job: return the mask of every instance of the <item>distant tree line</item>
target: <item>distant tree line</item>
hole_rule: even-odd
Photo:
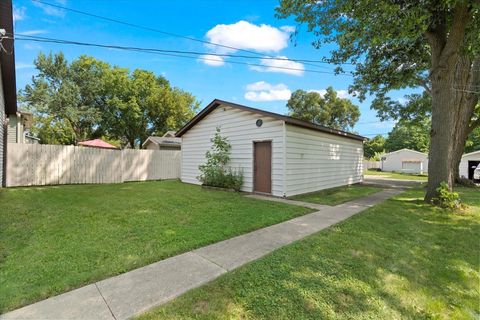
[[[323,95],[315,91],[295,90],[292,94],[286,105],[289,111],[289,115],[298,119],[311,122],[332,128],[342,130],[349,130],[353,128],[360,116],[359,107],[346,98],[340,98],[337,93],[332,87],[328,87]]]
[[[191,118],[199,107],[199,103],[193,95],[170,85],[166,78],[145,70],[137,69],[132,72],[128,69],[115,66],[91,57],[83,55],[69,63],[62,52],[48,55],[40,53],[34,62],[38,72],[20,93],[19,98],[24,107],[34,114],[34,125],[31,131],[46,144],[75,144],[83,140],[102,138],[116,145],[133,148],[141,146],[148,136],[162,134],[169,130],[177,130]]]
[[[381,154],[387,153],[405,148],[418,151],[423,152],[428,154],[430,138],[430,119],[429,117],[422,120],[403,119],[396,123],[396,124],[386,137],[378,135],[365,142],[364,147],[364,155],[366,159],[379,160]],[[477,127],[471,132],[466,141],[464,153],[467,153],[480,150],[480,127]]]

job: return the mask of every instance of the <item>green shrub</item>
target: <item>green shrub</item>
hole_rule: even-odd
[[[437,204],[443,208],[449,209],[451,210],[456,209],[461,207],[461,203],[459,198],[459,194],[455,192],[449,190],[448,184],[445,182],[441,182],[440,186],[436,189],[438,193],[438,197],[436,200]]]
[[[215,135],[211,140],[213,144],[212,149],[206,152],[206,158],[207,160],[205,164],[198,166],[201,174],[198,178],[204,186],[210,186],[233,189],[239,192],[243,183],[243,173],[241,170],[237,171],[226,167],[230,161],[230,154],[231,146],[226,137],[222,137],[220,133],[220,128],[217,127]]]

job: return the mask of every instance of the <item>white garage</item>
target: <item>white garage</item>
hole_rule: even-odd
[[[463,155],[460,163],[459,170],[459,174],[461,178],[462,176],[471,180],[473,179],[473,171],[480,163],[480,150],[478,151],[477,151],[466,154]]]
[[[402,149],[383,155],[381,159],[381,167],[382,171],[390,171],[409,173],[424,173],[428,172],[428,155],[424,153],[413,150],[407,149]]]
[[[205,163],[205,154],[212,146],[211,140],[218,126],[221,130],[221,135],[228,138],[231,145],[231,168],[242,170],[244,175],[243,191],[264,193],[276,196],[291,196],[344,185],[359,183],[363,180],[362,166],[364,137],[265,111],[221,100],[214,100],[181,129],[177,133],[177,137],[182,137],[182,151],[181,180],[186,183],[201,184],[197,178],[200,174],[198,167]]]

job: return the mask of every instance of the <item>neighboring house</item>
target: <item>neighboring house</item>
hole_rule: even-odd
[[[5,186],[6,176],[6,164],[7,142],[7,116],[16,114],[17,110],[16,82],[15,73],[15,58],[13,41],[9,39],[1,39],[2,48],[0,50],[0,113],[0,186]],[[13,35],[13,23],[12,4],[11,0],[2,0],[0,3],[0,38],[5,34]]]
[[[7,137],[8,143],[28,143],[32,144],[35,143],[39,143],[40,139],[37,138],[29,134],[29,128],[31,127],[33,120],[33,116],[30,112],[18,111],[17,113],[8,117],[8,126]]]
[[[407,149],[402,149],[383,155],[381,158],[381,171],[391,171],[409,173],[424,173],[428,172],[428,155],[424,153],[413,150]]]
[[[94,140],[90,140],[79,142],[78,145],[81,146],[94,148],[105,149],[119,149],[119,148],[100,139],[92,139]]]
[[[231,145],[231,168],[242,170],[244,177],[242,191],[264,193],[276,196],[290,196],[361,182],[363,178],[362,171],[363,145],[364,137],[269,112],[215,99],[179,131],[176,137],[182,137],[182,153],[181,180],[186,183],[201,184],[197,178],[200,174],[198,166],[205,163],[205,154],[212,146],[211,140],[215,133],[217,127],[221,127],[221,135],[228,138]]]
[[[180,150],[181,148],[182,139],[175,137],[175,131],[167,131],[162,137],[156,136],[149,136],[146,140],[142,145],[142,149],[161,150]]]
[[[463,155],[460,163],[459,170],[459,174],[461,178],[462,176],[471,180],[473,180],[473,172],[476,167],[480,164],[480,150],[476,151],[466,154]]]

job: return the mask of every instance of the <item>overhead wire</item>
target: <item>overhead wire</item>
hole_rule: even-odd
[[[184,39],[227,49],[248,53],[267,59],[263,54],[250,50],[222,44],[196,38],[162,30],[133,23],[121,20],[103,16],[89,12],[84,11],[67,7],[62,5],[56,4],[41,0],[33,0],[31,1],[62,10],[67,11],[86,16],[131,27],[165,35]],[[269,57],[269,59],[282,60],[296,62],[300,62],[307,65],[318,67],[320,67],[313,63],[327,64],[332,65],[332,63],[321,60],[299,59],[273,57]],[[355,65],[352,63],[341,63],[345,65]]]
[[[199,52],[176,50],[169,50],[153,48],[147,48],[106,44],[86,42],[75,41],[27,35],[18,34],[12,38],[12,34],[4,39],[8,39],[22,41],[29,41],[60,44],[67,45],[73,45],[95,47],[110,49],[114,49],[138,52],[185,58],[207,61],[219,62],[218,59],[204,57],[205,53],[202,54]],[[325,71],[299,68],[276,66],[266,65],[258,63],[253,63],[238,61],[234,61],[228,60],[227,63],[275,69],[324,74],[352,76],[350,73],[340,73]]]

